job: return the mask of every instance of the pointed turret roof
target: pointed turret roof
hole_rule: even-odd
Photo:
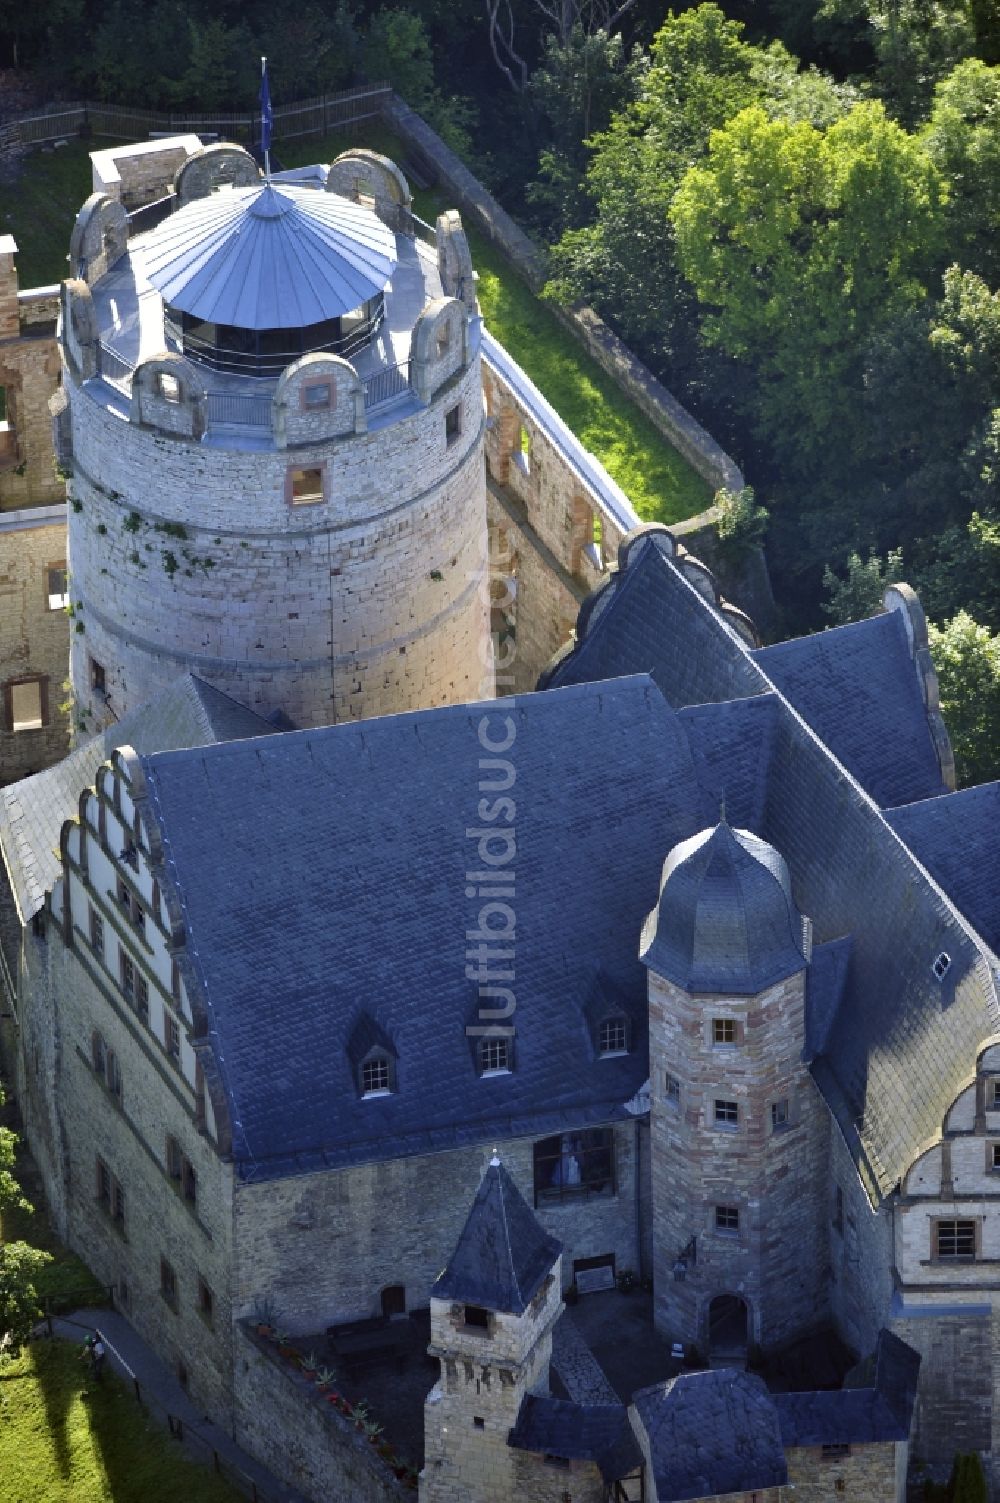
[[[496,1154],[485,1172],[452,1258],[431,1289],[431,1297],[476,1305],[500,1313],[522,1315],[563,1250],[559,1241],[545,1232]]]
[[[714,829],[706,830],[673,848],[664,866],[659,902],[647,919],[642,935],[641,958],[651,970],[691,992],[754,994],[805,968],[801,919],[795,907],[786,863],[774,848],[747,830],[733,830],[723,818]]]
[[[333,193],[265,182],[247,188],[220,190],[183,207],[146,236],[134,253],[141,256],[146,276],[168,304],[201,320],[248,329],[303,328],[353,310],[387,286],[397,262],[395,236],[368,208]]]

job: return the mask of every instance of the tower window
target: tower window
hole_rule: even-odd
[[[6,686],[7,722],[12,733],[42,728],[46,722],[46,681],[42,678],[10,682]]]
[[[489,1037],[480,1040],[478,1054],[480,1075],[510,1072],[510,1039],[503,1037]]]
[[[456,405],[448,410],[445,416],[445,431],[446,443],[449,447],[459,438],[461,431],[461,405]]]
[[[990,1169],[995,1172],[1000,1171],[1000,1143],[993,1142],[990,1146]]]
[[[777,1131],[790,1125],[789,1100],[786,1098],[771,1103],[771,1123],[772,1131]]]
[[[448,353],[451,343],[451,330],[449,324],[445,323],[440,325],[436,333],[436,350],[437,358],[441,359]]]
[[[90,658],[89,662],[90,672],[90,686],[94,692],[102,695],[106,694],[106,675],[104,666],[95,659]]]
[[[1000,1109],[1000,1077],[991,1082],[989,1094],[991,1102],[991,1105],[989,1109],[996,1110]]]
[[[627,1053],[628,1048],[628,1033],[626,1020],[622,1017],[614,1017],[600,1022],[598,1038],[598,1051],[601,1056]]]
[[[302,403],[304,408],[311,411],[322,411],[329,410],[333,404],[333,387],[330,381],[309,383],[302,389]]]
[[[666,1073],[664,1079],[664,1097],[668,1105],[678,1110],[680,1104],[680,1081],[670,1073]]]
[[[735,1045],[737,1041],[737,1031],[736,1020],[729,1018],[714,1018],[712,1022],[712,1041],[714,1045]]]
[[[837,1460],[849,1457],[851,1453],[851,1446],[847,1443],[824,1443],[821,1447],[821,1458],[824,1460]]]
[[[176,404],[180,402],[181,398],[180,386],[176,376],[162,372],[159,376],[159,394],[165,401]]]
[[[488,1333],[489,1327],[489,1313],[485,1308],[466,1304],[464,1308],[464,1327]]]
[[[322,466],[306,468],[289,468],[286,484],[286,498],[292,506],[315,504],[324,501],[324,471]]]
[[[715,1210],[715,1227],[717,1232],[727,1235],[736,1235],[739,1231],[739,1208],[731,1205],[716,1205]]]
[[[734,1127],[738,1126],[739,1117],[738,1102],[730,1100],[715,1099],[714,1106],[714,1118],[717,1126]]]
[[[68,603],[68,591],[67,572],[65,561],[47,565],[45,572],[45,582],[47,609],[51,611],[64,609]]]

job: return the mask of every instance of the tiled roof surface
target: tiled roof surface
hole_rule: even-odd
[[[599,1467],[606,1482],[614,1481],[638,1470],[643,1459],[630,1425],[626,1408],[622,1405],[583,1405],[546,1396],[527,1395],[522,1403],[517,1421],[508,1438],[510,1447],[539,1454],[592,1461]]]
[[[484,1307],[490,1311],[523,1315],[562,1251],[561,1242],[545,1232],[500,1161],[495,1157],[487,1168],[454,1251],[446,1267],[431,1288],[431,1297]]]
[[[805,1059],[810,1060],[824,1051],[835,1018],[844,995],[851,952],[851,938],[847,937],[814,946],[806,979],[805,1008]]]
[[[441,709],[289,734],[263,742],[150,756],[143,762],[182,903],[232,1115],[234,1153],[244,1175],[278,1175],[325,1163],[344,1163],[613,1120],[647,1078],[646,1029],[635,1028],[631,1054],[596,1060],[583,1007],[598,973],[644,1017],[645,975],[636,953],[643,918],[656,899],[664,853],[701,823],[701,797],[684,729],[649,679],[640,676],[484,705]],[[494,739],[511,717],[516,885],[514,1068],[511,1074],[479,1078],[466,1030],[478,1007],[477,982],[465,973],[483,899],[466,896],[466,872],[484,870],[474,830],[503,831],[504,824],[481,826],[477,809],[483,756],[477,728],[487,715]],[[397,1092],[361,1101],[346,1045],[360,1005],[370,1013],[396,1049]]]
[[[84,743],[53,767],[0,790],[0,846],[23,923],[42,907],[46,893],[60,874],[59,841],[63,822],[77,815],[81,793],[94,782],[98,768],[118,747],[128,744],[139,752],[213,744],[227,740],[273,734],[274,727],[224,694],[191,674],[177,679],[153,701],[137,708],[101,734]]]
[[[880,1331],[874,1362],[864,1364],[860,1382],[853,1386],[850,1374],[844,1388],[836,1392],[780,1393],[773,1396],[784,1447],[903,1442],[909,1438],[921,1356],[888,1330]]]
[[[805,968],[801,920],[791,900],[785,863],[773,850],[755,836],[720,822],[709,836],[702,832],[673,852],[665,865],[661,895],[642,930],[642,962],[655,972],[692,993],[754,995]]]
[[[886,817],[895,830],[996,954],[1000,952],[1000,783],[990,783],[937,797],[888,812]]]
[[[902,804],[944,792],[941,770],[930,734],[920,687],[909,651],[902,615],[891,610],[865,620],[757,650],[750,655],[844,766],[852,773],[881,808]]]
[[[633,1404],[647,1435],[658,1503],[671,1503],[783,1486],[788,1479],[785,1458],[775,1405],[761,1378],[748,1373],[725,1369],[686,1374],[634,1394]]]

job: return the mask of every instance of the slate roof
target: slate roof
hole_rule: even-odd
[[[886,814],[891,825],[991,948],[1000,956],[1000,783],[994,782],[905,806]]]
[[[723,820],[711,831],[703,831],[674,849],[665,862],[660,897],[642,929],[641,954],[645,966],[692,993],[752,995],[805,968],[801,919],[794,909],[786,864],[776,851],[751,833],[733,829]]]
[[[508,1437],[508,1444],[513,1448],[538,1454],[593,1461],[599,1468],[606,1483],[612,1482],[638,1470],[642,1463],[642,1455],[629,1422],[625,1405],[583,1405],[546,1396],[527,1395],[522,1402],[516,1423]]]
[[[778,1393],[773,1398],[785,1447],[908,1441],[921,1359],[919,1354],[886,1329],[879,1334],[874,1363],[864,1364],[864,1381],[853,1387],[850,1373],[843,1389],[834,1392]]]
[[[831,1029],[844,995],[852,946],[852,938],[848,937],[813,946],[806,978],[805,1007],[805,1037],[804,1058],[809,1061],[825,1050]]]
[[[207,745],[234,739],[272,735],[275,727],[196,676],[184,674],[155,699],[139,707],[99,735],[83,743],[53,767],[0,789],[0,850],[6,865],[20,918],[24,924],[43,906],[45,895],[60,875],[59,843],[62,824],[77,815],[81,793],[95,782],[97,770],[116,748],[127,744],[140,751]]]
[[[544,1231],[498,1157],[494,1156],[485,1172],[453,1254],[431,1289],[431,1297],[484,1307],[491,1311],[522,1316],[562,1252],[562,1243]]]
[[[757,650],[750,655],[806,722],[882,808],[932,797],[945,791],[940,765],[930,736],[919,682],[911,659],[902,615],[892,610],[864,620]]]
[[[752,651],[676,568],[650,531],[626,543],[623,567],[583,605],[576,646],[558,656],[539,679],[539,688],[648,671],[674,708],[746,698],[777,689],[881,807],[895,806],[945,791],[900,612],[885,612],[872,619]]]
[[[787,1468],[775,1404],[759,1376],[723,1369],[682,1375],[634,1394],[633,1405],[647,1435],[657,1503],[682,1503],[687,1500],[783,1486],[787,1481]]]
[[[221,190],[187,204],[144,237],[134,251],[148,279],[167,303],[200,319],[246,329],[303,328],[355,309],[388,285],[397,261],[395,236],[368,208],[335,194],[311,188],[261,183],[246,188]]]
[[[812,920],[816,947],[851,936],[850,956],[821,955],[813,997],[823,1045],[810,1064],[874,1201],[891,1191],[916,1155],[938,1136],[943,1115],[966,1080],[976,1054],[1000,1023],[994,956],[938,885],[925,877],[886,820],[903,830],[904,814],[884,816],[848,770],[836,760],[802,719],[808,709],[803,684],[791,685],[800,705],[773,690],[754,656],[660,551],[653,535],[641,535],[625,548],[625,567],[583,608],[579,644],[555,663],[541,682],[561,684],[591,672],[600,677],[645,668],[679,711],[702,787],[702,827],[716,820],[720,795],[725,794],[727,813],[772,845],[788,862],[797,909]],[[984,878],[940,868],[966,909],[988,924],[991,853]],[[872,632],[825,634],[826,643],[865,641],[866,651],[852,654],[858,673],[880,641],[898,662],[899,635],[891,620],[882,618]],[[844,703],[861,703],[887,768],[905,728],[891,718],[878,725],[879,703],[857,695]],[[931,967],[941,949],[953,958],[943,985]],[[924,720],[909,727],[913,736],[930,735]],[[721,703],[727,691],[744,697]]]
[[[663,854],[701,825],[701,794],[684,728],[647,677],[637,677],[482,705],[450,707],[284,735],[268,741],[154,755],[142,759],[172,874],[186,915],[190,947],[230,1108],[235,1160],[244,1176],[277,1176],[328,1164],[337,1165],[616,1120],[648,1076],[646,1029],[636,1027],[630,1054],[596,1060],[583,1006],[598,974],[644,1018],[646,984],[636,949],[643,919],[656,899]],[[510,716],[516,735],[510,755],[516,774],[516,998],[514,1068],[510,1074],[479,1078],[465,1030],[478,1005],[476,981],[466,976],[466,931],[477,925],[481,899],[466,897],[466,872],[482,869],[476,841],[481,719]],[[398,1089],[390,1096],[361,1100],[346,1045],[361,1002],[394,1044]]]

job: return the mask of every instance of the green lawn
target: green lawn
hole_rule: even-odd
[[[487,327],[521,365],[560,415],[624,490],[641,517],[670,524],[698,513],[711,503],[711,489],[576,342],[495,248],[468,223],[466,227],[479,278],[479,295]],[[25,288],[60,280],[65,274],[69,237],[76,211],[92,189],[88,151],[109,142],[72,140],[65,148],[29,155],[17,180],[0,183],[0,233],[13,233],[19,247],[20,285]],[[318,140],[276,141],[276,154],[286,167],[331,160],[353,142],[344,132]],[[374,121],[363,137],[364,144],[401,161],[406,149],[387,128]],[[430,223],[446,204],[440,192],[418,192],[414,195],[416,211]]]
[[[177,1443],[142,1411],[129,1387],[106,1369],[99,1384],[89,1380],[77,1346],[55,1340],[32,1343],[19,1358],[0,1368],[0,1500],[4,1503],[235,1503],[242,1495],[207,1468],[187,1461]]]

